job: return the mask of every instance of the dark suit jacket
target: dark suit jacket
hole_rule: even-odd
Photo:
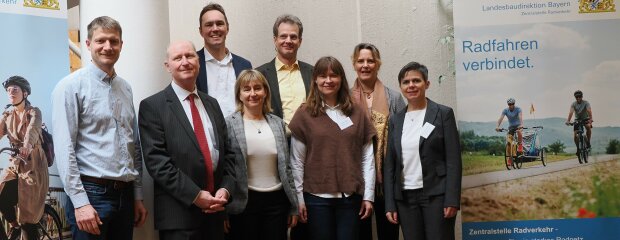
[[[280,118],[284,118],[283,113],[281,100],[278,80],[277,73],[275,66],[275,57],[273,60],[260,66],[256,70],[260,71],[266,78],[268,82],[270,88],[271,94],[271,101],[272,113]],[[306,97],[308,94],[310,89],[312,78],[313,66],[307,63],[300,61],[298,61],[300,71],[304,84],[306,92]]]
[[[206,73],[204,48],[203,48],[197,52],[200,62],[200,72],[197,79],[196,83],[198,90],[208,94],[207,74]],[[252,66],[250,62],[244,58],[237,55],[231,53],[232,55],[232,63],[235,73],[235,78],[237,78],[242,71],[248,69],[252,69]]]
[[[424,123],[428,122],[435,126],[434,130],[429,134],[428,138],[421,137],[419,149],[423,175],[423,194],[427,196],[444,195],[444,207],[450,206],[460,208],[461,179],[462,175],[459,134],[457,130],[454,113],[451,108],[428,100]],[[402,147],[401,143],[404,119],[408,108],[404,108],[391,117],[388,129],[389,134],[387,155],[384,164],[384,190],[386,206],[386,212],[396,211],[396,200],[403,200],[402,174],[403,170]]]
[[[198,228],[203,219],[208,216],[192,203],[201,189],[205,189],[207,185],[204,158],[201,152],[193,130],[180,101],[170,85],[163,90],[143,100],[140,105],[139,114],[139,124],[145,165],[154,182],[154,213],[155,227],[160,230],[189,229]],[[217,138],[214,146],[219,152],[219,156],[217,168],[214,173],[215,189],[224,188],[231,191],[234,186],[234,168],[232,154],[226,154],[227,131],[224,118],[216,100],[206,94],[199,91],[198,93],[213,125],[214,134]]]

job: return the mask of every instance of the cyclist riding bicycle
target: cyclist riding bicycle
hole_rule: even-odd
[[[505,116],[507,117],[509,125],[509,130],[508,134],[512,137],[516,131],[518,138],[518,143],[517,154],[518,156],[522,155],[523,150],[522,141],[522,132],[521,130],[523,121],[522,116],[522,111],[520,107],[515,106],[515,102],[516,102],[514,98],[508,98],[507,103],[508,107],[503,110],[497,122],[496,131],[500,132],[500,126]]]
[[[583,100],[583,94],[581,90],[578,90],[573,93],[576,101],[571,104],[568,117],[566,121],[566,125],[569,125],[573,114],[575,115],[575,122],[582,121],[586,121],[586,124],[583,125],[586,129],[586,134],[587,138],[586,145],[587,143],[587,148],[591,148],[590,142],[592,131],[591,132],[592,124],[593,120],[591,107],[588,101]],[[579,127],[576,123],[574,126],[574,141],[577,146],[578,144],[578,139],[577,132]]]
[[[17,149],[17,156],[9,158],[9,163],[0,176],[0,210],[5,220],[9,221],[11,228],[10,239],[38,239],[38,231],[36,226],[43,214],[46,195],[48,191],[48,167],[46,158],[41,145],[42,117],[39,109],[31,105],[27,98],[31,93],[30,83],[21,76],[12,76],[2,83],[7,93],[9,102],[0,119],[0,138],[7,136],[11,147]],[[3,224],[0,224],[0,240],[8,239]]]

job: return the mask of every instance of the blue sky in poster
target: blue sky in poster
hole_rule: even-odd
[[[0,28],[4,34],[0,39],[0,51],[3,55],[0,59],[0,81],[5,81],[9,76],[20,75],[26,78],[30,82],[33,94],[28,98],[31,103],[41,109],[43,117],[43,121],[46,125],[51,126],[51,93],[57,82],[69,73],[69,66],[67,24],[67,20],[60,18],[52,18],[18,14],[0,13]],[[0,94],[0,106],[4,107],[8,102],[6,94]],[[5,138],[0,141],[0,146],[7,146],[7,142]],[[6,165],[6,161],[0,160],[0,169]],[[5,155],[0,157],[5,160]],[[52,186],[57,183],[51,182]]]
[[[456,29],[456,55],[458,118],[463,121],[496,121],[502,109],[506,107],[505,101],[509,97],[514,97],[519,105],[525,110],[524,118],[534,118],[529,113],[530,104],[534,104],[536,118],[559,117],[566,118],[570,104],[574,99],[571,93],[580,88],[584,93],[584,99],[590,101],[597,126],[620,126],[620,119],[617,114],[620,98],[616,91],[620,88],[620,48],[616,47],[620,39],[620,34],[617,30],[620,25],[620,19],[607,20],[563,22],[470,27],[463,26]],[[511,51],[493,51],[478,53],[470,51],[469,42],[482,44],[493,40],[497,42],[536,41],[538,48],[522,49]],[[528,59],[529,67],[509,69],[488,69],[483,66],[481,70],[471,70],[472,62],[481,62],[499,60],[508,60],[513,59]]]

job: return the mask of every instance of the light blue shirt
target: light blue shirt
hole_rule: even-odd
[[[509,108],[505,108],[502,113],[503,115],[507,117],[509,123],[509,127],[516,127],[522,124],[520,120],[519,115],[522,111],[521,112],[521,108],[515,106],[514,110],[512,111],[511,112]]]
[[[57,166],[62,183],[75,208],[90,204],[79,175],[129,182],[134,181],[134,194],[135,200],[142,200],[142,158],[136,114],[134,110],[132,93],[130,85],[123,79],[115,75],[110,77],[95,65],[91,63],[83,68],[67,76],[58,83],[52,93],[52,103],[53,109],[52,118],[54,147]]]

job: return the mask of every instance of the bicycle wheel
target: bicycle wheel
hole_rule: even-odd
[[[587,136],[584,135],[586,134],[582,134],[582,138],[583,142],[582,145],[584,150],[582,156],[584,163],[588,163],[589,147],[588,149],[587,142]]]
[[[578,159],[580,164],[583,164],[585,160],[584,157],[583,157],[586,150],[585,147],[586,147],[585,144],[583,137],[584,136],[580,134],[578,138],[578,146],[577,153]]]
[[[545,150],[546,149],[542,148],[541,149],[539,152],[539,156],[543,166],[546,166],[545,157],[546,157],[545,154]]]
[[[524,161],[523,156],[518,156],[514,158],[513,157],[513,161],[514,167],[515,165],[517,169],[521,169]]]
[[[505,161],[505,165],[508,171],[512,169],[510,168],[513,162],[512,160],[511,162],[511,150],[510,145],[508,142],[506,145],[505,153],[504,151]]]
[[[53,207],[52,208],[49,204],[45,204],[44,212],[43,216],[39,222],[38,226],[39,232],[39,239],[44,240],[59,240],[63,239],[62,233],[63,231],[59,215],[58,214]]]

